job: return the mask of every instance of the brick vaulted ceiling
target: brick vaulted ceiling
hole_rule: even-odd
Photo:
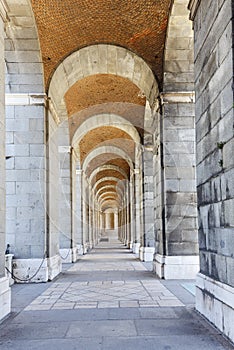
[[[124,47],[134,52],[145,60],[151,68],[160,82],[162,77],[163,54],[168,20],[169,10],[172,0],[67,0],[31,0],[37,24],[39,34],[44,70],[45,83],[47,87],[50,79],[53,72],[61,61],[72,52],[89,45],[101,43],[113,44]]]
[[[73,52],[90,45],[101,43],[117,45],[132,51],[144,59],[153,71],[158,82],[162,84],[163,60],[164,49],[170,5],[173,0],[43,0],[31,0],[39,35],[44,72],[45,85],[47,90],[54,71],[63,60]],[[84,78],[73,85],[65,96],[66,105],[69,118],[70,136],[72,138],[76,130],[85,120],[93,115],[100,115],[104,113],[110,113],[122,116],[134,125],[142,137],[143,135],[145,98],[140,97],[139,90],[129,79],[104,74],[100,74]],[[88,132],[79,143],[81,163],[91,150],[101,145],[108,144],[121,148],[134,158],[134,142],[126,133],[117,128],[109,127],[100,127]],[[130,171],[128,163],[114,154],[106,153],[91,160],[86,171],[88,177],[93,170],[102,165],[119,166],[128,176]],[[94,181],[106,176],[117,176],[121,179],[122,175],[114,170],[105,170],[97,174]]]

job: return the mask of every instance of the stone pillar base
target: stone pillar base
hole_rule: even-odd
[[[130,250],[133,250],[133,242],[131,240],[129,243],[129,246],[128,246]]]
[[[155,248],[153,247],[140,247],[139,256],[140,260],[143,261],[148,262],[152,262],[153,260],[154,255],[155,251]]]
[[[62,268],[61,259],[59,255],[58,255],[45,259],[42,264],[42,259],[13,259],[13,273],[16,278],[16,283],[34,283],[47,282],[48,280],[52,280],[61,272]],[[37,271],[37,273],[34,277],[34,275]],[[38,270],[40,266],[40,270]]]
[[[14,278],[13,280],[11,273],[12,275],[12,266],[13,262],[12,262],[14,255],[12,254],[6,254],[5,257],[5,265],[8,271],[7,270],[6,274],[9,279],[9,284],[10,286],[14,284]]]
[[[77,252],[78,256],[84,255],[84,248],[82,244],[78,244],[77,247]]]
[[[61,248],[60,250],[59,248],[59,253],[61,258],[61,262],[64,263],[72,263],[73,261],[73,250],[70,248]]]
[[[139,257],[140,243],[133,243],[133,248],[132,246],[133,253],[137,255]]]
[[[85,243],[83,249],[84,247],[84,254],[87,254],[90,250],[90,243],[86,242],[88,243]]]
[[[51,257],[47,259],[48,269],[48,280],[51,281],[58,275],[59,275],[62,270],[62,264],[61,259],[59,255],[58,255]]]
[[[163,256],[159,254],[156,254],[154,260],[154,266],[153,270],[159,278],[170,279],[195,279],[199,270],[199,256]]]
[[[233,299],[234,292],[234,288],[223,283],[217,281],[200,273],[197,275],[196,290],[196,309],[203,315],[220,330],[234,343],[234,297]]]
[[[6,316],[11,312],[11,290],[9,286],[9,278],[7,277],[2,277],[4,278],[0,278],[0,320],[4,318]]]

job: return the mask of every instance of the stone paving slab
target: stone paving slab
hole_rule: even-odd
[[[121,349],[130,350],[140,350],[144,349],[149,350],[194,350],[202,349],[207,350],[222,350],[224,349],[222,345],[218,344],[213,340],[203,335],[189,336],[182,335],[178,336],[174,334],[173,336],[141,337],[132,337],[126,338],[122,337],[118,338],[105,338],[103,342],[103,349],[114,350],[123,350]]]
[[[136,337],[137,333],[136,328],[133,320],[109,320],[108,322],[105,320],[101,321],[83,321],[73,322],[70,326],[67,332],[66,337],[70,338],[85,337],[89,338],[94,337],[103,336],[112,337],[129,336],[129,334]]]
[[[14,313],[10,317],[0,324],[0,350],[7,350],[84,350],[136,350],[140,349],[169,350],[234,350],[233,346],[224,339],[221,335],[194,311],[194,296],[181,285],[186,281],[165,281],[157,280],[155,276],[144,267],[140,268],[143,264],[132,254],[118,243],[115,250],[101,249],[84,256],[77,264],[66,266],[63,272],[54,282],[38,285],[16,285],[12,287]],[[95,270],[81,271],[79,266],[89,262],[95,262],[88,268],[95,266]],[[128,270],[118,270],[118,265],[123,268],[123,260],[127,265]],[[108,271],[103,270],[104,266],[113,269]]]
[[[64,283],[55,283],[38,297],[28,306],[24,309],[27,311],[38,310],[63,309],[89,308],[138,307],[150,307],[169,306],[174,307],[185,305],[164,286],[156,278],[155,281],[103,281]]]

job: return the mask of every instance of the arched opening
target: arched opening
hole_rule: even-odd
[[[233,69],[231,0],[213,2],[180,0],[121,2],[121,6],[110,1],[102,2],[66,0],[64,3],[32,0],[0,0],[0,75],[1,83],[6,77],[5,92],[0,85],[0,136],[1,142],[0,183],[0,307],[4,296],[7,302],[0,314],[0,319],[10,312],[10,291],[5,273],[5,249],[14,256],[13,277],[19,282],[45,282],[53,279],[61,272],[62,262],[77,262],[80,256],[86,254],[111,232],[142,261],[152,263],[157,276],[164,279],[195,278],[199,269],[198,252],[200,248],[201,271],[198,277],[197,296],[197,308],[233,340],[233,332],[226,324],[233,314],[233,305],[228,301],[232,291],[233,242],[231,238],[233,223],[232,162],[233,136],[232,132],[233,110]],[[195,44],[193,38],[192,24],[189,20],[188,1],[194,23]],[[213,305],[218,305],[222,321],[217,321]],[[195,103],[194,84],[194,72],[197,99]],[[195,137],[195,104],[197,133]],[[204,21],[204,14],[211,18]]]

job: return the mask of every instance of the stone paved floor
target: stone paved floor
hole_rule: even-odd
[[[110,350],[114,349],[123,350],[153,349],[158,350],[196,350],[200,349],[215,350],[233,349],[232,345],[227,342],[220,334],[194,311],[194,281],[161,281],[156,279],[154,274],[149,271],[149,264],[143,264],[121,244],[113,238],[107,242],[103,242],[89,254],[85,255],[75,264],[65,266],[64,271],[54,282],[43,284],[14,285],[12,289],[13,298],[12,313],[0,326],[0,350],[39,350],[43,349],[52,350],[66,349],[70,350]]]

